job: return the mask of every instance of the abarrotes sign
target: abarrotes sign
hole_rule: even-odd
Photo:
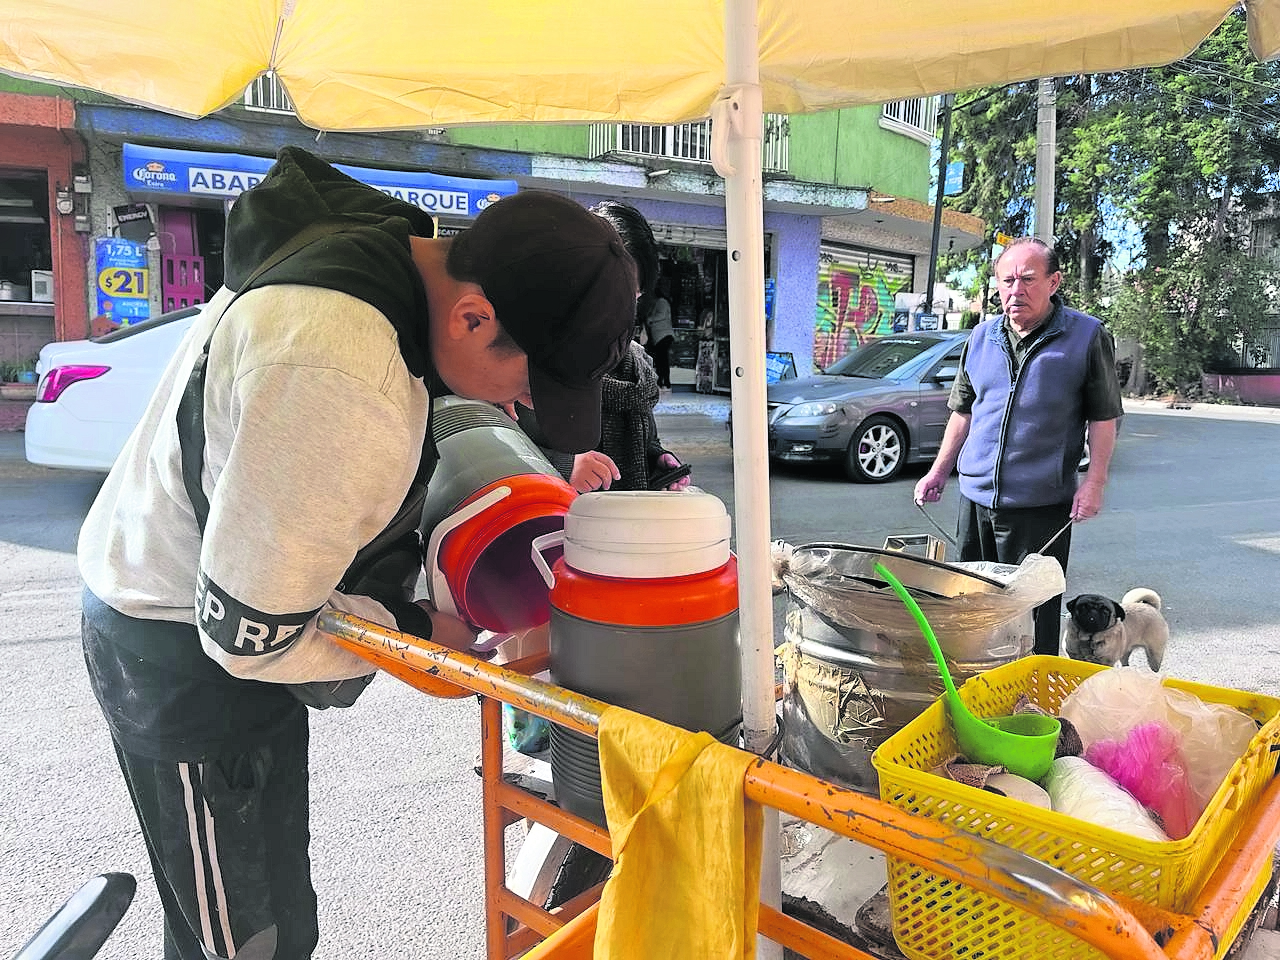
[[[243,155],[189,151],[124,143],[123,148],[124,181],[127,189],[136,192],[232,199],[260,182],[274,163],[274,159]],[[474,217],[493,201],[518,192],[518,183],[508,180],[487,180],[453,177],[424,172],[393,171],[334,164],[342,172],[389,195],[437,216]]]

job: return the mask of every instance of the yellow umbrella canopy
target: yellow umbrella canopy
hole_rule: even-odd
[[[625,120],[668,123],[705,116],[726,77],[726,7],[726,0],[647,0],[625,3],[596,0],[476,0],[470,3],[387,0],[190,0],[169,4],[140,4],[133,0],[6,0],[0,39],[0,70],[101,91],[133,102],[191,116],[204,116],[233,101],[260,73],[271,69],[286,86],[304,123],[323,130],[393,129],[472,122]],[[760,84],[766,112],[800,113],[1033,78],[1165,63],[1189,53],[1237,4],[1232,0],[1103,0],[1013,5],[1006,0],[760,0],[756,5]],[[1247,1],[1255,54],[1264,59],[1280,53],[1280,1]]]
[[[682,0],[471,0],[190,0],[165,4],[132,0],[0,0],[0,71],[91,89],[166,111],[201,117],[229,104],[263,71],[273,71],[289,92],[301,121],[325,130],[386,130],[475,122],[675,122],[712,115],[715,168],[726,178],[725,207],[730,249],[731,366],[733,374],[736,545],[740,563],[745,733],[749,748],[768,743],[774,720],[769,565],[769,505],[764,413],[763,283],[760,112],[791,114],[933,94],[1045,76],[1106,71],[1169,62],[1188,54],[1240,4],[1247,10],[1254,53],[1263,60],[1280,53],[1280,0],[1075,0],[1071,4],[1001,0]]]

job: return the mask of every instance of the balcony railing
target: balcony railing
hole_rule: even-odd
[[[922,97],[885,103],[882,108],[881,126],[915,138],[924,142],[931,142],[935,136],[939,106],[939,97]]]
[[[294,114],[296,110],[283,86],[271,71],[257,78],[246,90],[243,102],[246,109],[254,111],[287,114]]]
[[[711,121],[707,119],[690,123],[667,125],[625,124],[593,124],[590,129],[590,153],[592,157],[619,154],[711,164]],[[786,115],[768,114],[765,118],[762,148],[762,164],[764,172],[787,173],[789,166],[789,119]]]

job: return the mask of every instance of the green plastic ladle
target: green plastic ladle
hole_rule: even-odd
[[[885,580],[911,613],[929,645],[945,687],[944,697],[957,742],[965,758],[972,762],[1003,766],[1008,772],[1037,781],[1047,773],[1054,760],[1061,727],[1058,718],[1035,713],[1018,714],[987,719],[976,717],[967,707],[958,695],[934,632],[916,601],[897,578],[881,563],[875,566],[876,574]]]

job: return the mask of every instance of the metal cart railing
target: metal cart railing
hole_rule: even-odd
[[[1253,908],[1261,874],[1272,870],[1272,855],[1280,838],[1280,782],[1273,778],[1190,909],[1183,914],[1109,895],[1018,851],[930,820],[912,816],[879,800],[760,758],[749,767],[743,786],[746,798],[908,861],[1025,909],[1116,960],[1206,960],[1222,954],[1222,939],[1236,917]],[[552,911],[513,893],[506,885],[505,827],[525,817],[606,856],[612,855],[608,832],[503,779],[501,704],[507,703],[582,734],[596,736],[600,717],[608,705],[532,677],[548,667],[546,654],[500,667],[347,614],[327,613],[320,618],[321,629],[377,667],[428,694],[443,697],[480,696],[481,718],[487,960],[510,960],[543,942],[536,955],[557,960],[590,956],[600,888],[592,889]],[[758,933],[804,956],[821,960],[872,960],[870,955],[770,906],[760,904]]]

